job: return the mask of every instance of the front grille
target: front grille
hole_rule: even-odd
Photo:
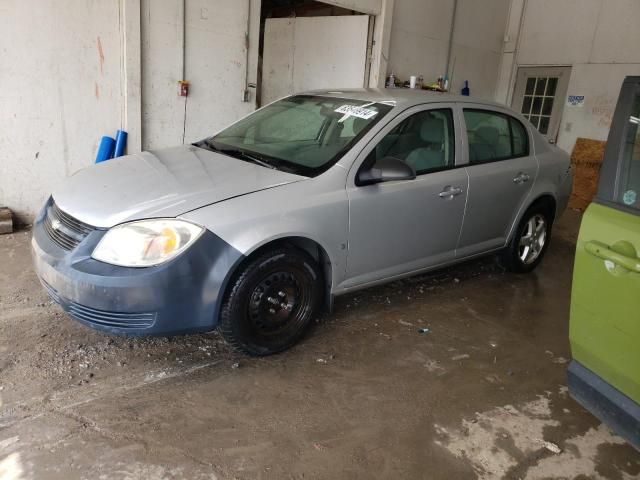
[[[61,304],[61,299],[56,290],[52,287],[45,281],[41,279],[41,282],[45,288],[48,294],[53,301],[58,304]]]
[[[143,329],[152,327],[156,321],[157,313],[153,312],[133,313],[120,313],[100,310],[81,305],[68,299],[63,299],[53,287],[43,280],[42,283],[53,301],[59,304],[73,317],[78,320],[95,326],[110,327],[122,329]]]
[[[52,201],[47,209],[43,224],[45,230],[53,242],[61,248],[69,251],[74,249],[88,234],[92,232],[95,228],[76,219],[59,209],[56,204]]]
[[[156,317],[156,313],[119,313],[106,311],[95,309],[80,305],[74,302],[70,302],[66,304],[66,309],[70,315],[77,319],[94,325],[124,329],[142,329],[151,327],[155,323]]]

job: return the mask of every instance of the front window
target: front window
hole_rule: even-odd
[[[369,155],[364,164],[365,168],[386,157],[393,157],[403,161],[413,168],[417,175],[448,169],[454,166],[455,160],[453,114],[452,109],[435,109],[419,112],[409,117],[397,125],[383,138]]]
[[[301,175],[313,177],[325,171],[333,165],[369,130],[393,107],[388,105],[357,100],[306,95],[299,95],[284,99],[268,106],[239,121],[217,135],[197,144],[199,147],[208,148],[249,161]]]

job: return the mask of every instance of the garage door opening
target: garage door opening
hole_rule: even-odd
[[[368,86],[374,22],[374,17],[357,11],[309,0],[262,0],[257,103],[261,106],[293,93],[306,90],[328,88],[356,88]]]

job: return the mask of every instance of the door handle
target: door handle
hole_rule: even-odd
[[[530,180],[530,176],[524,172],[520,172],[517,176],[513,178],[513,182],[517,184],[522,184],[529,181]]]
[[[447,186],[443,191],[439,193],[439,197],[442,198],[451,198],[458,195],[462,194],[463,192],[462,188]]]
[[[585,250],[592,255],[602,259],[610,261],[619,266],[636,273],[640,273],[640,259],[631,257],[612,250],[608,245],[598,241],[588,241],[585,245]]]

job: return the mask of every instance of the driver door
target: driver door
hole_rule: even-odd
[[[415,107],[404,112],[391,122],[366,146],[354,164],[349,175],[347,187],[349,202],[349,247],[346,281],[342,286],[346,289],[388,279],[442,264],[453,259],[461,231],[468,189],[468,176],[465,168],[461,168],[462,146],[457,107],[453,104],[443,104]],[[357,186],[358,173],[372,165],[375,161],[390,156],[401,159],[413,167],[417,175],[415,180],[394,181],[363,186]]]

